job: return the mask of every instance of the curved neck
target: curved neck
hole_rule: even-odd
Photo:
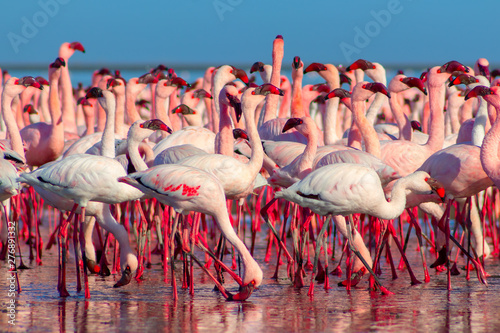
[[[390,202],[384,201],[381,205],[377,207],[378,217],[384,219],[394,219],[401,215],[405,207],[406,203],[406,191],[407,177],[399,179],[395,182],[393,188],[391,192]]]
[[[246,284],[250,282],[252,277],[247,277],[246,274],[248,272],[248,268],[252,266],[258,266],[258,265],[248,250],[246,246],[237,235],[232,226],[225,205],[221,205],[212,214],[216,222],[222,233],[226,239],[230,243],[237,249],[240,254],[243,261],[243,283]]]
[[[378,137],[374,128],[368,121],[364,114],[365,103],[362,99],[362,101],[352,101],[352,108],[353,118],[365,142],[365,150],[376,157],[381,158],[381,154],[380,143]]]
[[[250,159],[248,163],[252,171],[252,174],[257,174],[260,170],[262,166],[264,153],[263,148],[258,131],[256,126],[254,113],[257,106],[254,102],[249,102],[242,98],[242,108],[245,118],[247,134],[249,138],[250,145],[252,148]]]
[[[498,112],[500,111],[500,107],[495,107],[497,112],[497,116],[495,121],[493,125],[485,136],[482,145],[480,155],[481,163],[483,168],[485,172],[493,181],[497,187],[500,186],[500,161],[498,151],[500,144],[500,117],[498,117]]]
[[[144,138],[136,138],[135,136],[131,135],[132,129],[131,129],[127,138],[127,150],[130,160],[134,167],[137,172],[146,170],[148,167],[146,163],[142,158],[140,154],[139,147],[140,144]]]

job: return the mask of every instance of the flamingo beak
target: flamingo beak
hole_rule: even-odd
[[[290,118],[285,124],[282,130],[282,133],[284,133],[289,130],[303,123],[303,120],[299,118]]]
[[[465,97],[465,100],[467,100],[474,97],[484,96],[495,93],[491,90],[491,89],[485,86],[477,86],[470,90]]]
[[[80,52],[85,53],[85,50],[83,46],[80,42],[73,42],[69,44],[70,48],[71,48],[75,50],[82,51]]]
[[[426,181],[434,192],[439,196],[442,202],[445,202],[446,198],[446,193],[444,188],[436,179],[432,178],[428,178]]]
[[[247,285],[241,286],[238,293],[234,295],[228,293],[228,297],[227,300],[230,301],[243,301],[249,298],[254,290],[255,289],[256,289],[254,284],[252,283],[248,283]]]
[[[424,83],[421,79],[414,77],[406,77],[402,79],[402,82],[406,84],[408,86],[412,88],[414,87],[418,89],[424,93],[426,96],[427,94],[427,93]]]
[[[385,95],[389,98],[391,97],[389,92],[388,91],[387,87],[383,84],[378,82],[373,82],[375,83],[371,83],[367,84],[367,89],[375,93],[381,93]]]
[[[359,59],[345,69],[348,72],[352,70],[359,69],[363,70],[364,71],[370,69],[375,69],[375,66],[370,62],[366,60],[362,59]]]
[[[320,63],[312,63],[304,69],[304,74],[315,71],[316,72],[327,70],[327,68],[324,64]]]
[[[243,130],[238,128],[234,129],[233,130],[233,138],[236,140],[240,138],[247,140],[249,140],[248,134]]]
[[[126,285],[129,284],[132,278],[132,274],[131,270],[129,266],[127,266],[125,270],[122,272],[122,276],[120,280],[112,287],[116,288],[121,287]]]
[[[351,97],[351,93],[348,91],[344,89],[340,88],[336,88],[327,94],[324,98],[326,100],[336,97],[339,97],[341,100],[345,98],[349,98]]]
[[[298,70],[299,69],[301,65],[301,61],[300,57],[296,56],[297,57],[294,57],[292,65],[295,70]]]

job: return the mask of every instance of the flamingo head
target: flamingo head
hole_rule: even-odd
[[[493,95],[496,93],[490,88],[485,86],[479,85],[469,91],[465,97],[465,100],[467,100],[474,97],[483,97],[489,95]]]
[[[327,68],[324,64],[315,62],[316,63],[312,63],[304,69],[304,74],[311,72],[316,72],[323,71],[327,70]]]
[[[321,84],[316,84],[312,86],[312,90],[321,93],[329,93],[330,89],[328,85],[323,83],[319,83]]]
[[[303,62],[302,64],[300,57],[299,56],[295,56],[292,63],[292,67],[296,70],[297,70],[301,67],[303,66]]]
[[[304,123],[304,121],[300,118],[291,118],[289,119],[288,119],[284,126],[282,130],[282,133],[284,133],[289,130],[298,126]]]
[[[424,85],[424,80],[423,82],[420,78],[414,77],[404,77],[406,78],[402,78],[399,80],[408,86],[408,87],[412,88],[414,87],[418,89],[424,93],[426,95],[428,94]]]
[[[336,97],[340,98],[341,100],[347,98],[351,98],[351,93],[348,91],[344,89],[340,88],[336,88],[330,92],[324,97],[326,101],[327,100]]]
[[[26,76],[17,80],[16,83],[17,85],[21,85],[27,87],[32,87],[37,88],[41,90],[43,90],[43,87],[34,77],[30,76]]]
[[[154,75],[150,73],[143,74],[145,75],[140,76],[137,83],[142,84],[158,83],[158,78]]]
[[[88,106],[92,107],[93,106],[87,98],[83,97],[82,97],[77,100],[77,105]]]
[[[250,70],[250,73],[259,72],[263,72],[264,70],[264,63],[259,61],[253,64]]]
[[[111,78],[107,80],[107,84],[106,85],[107,89],[109,89],[116,86],[119,86],[120,84],[117,79],[113,78]]]
[[[140,124],[140,128],[143,128],[155,131],[156,130],[160,130],[165,131],[171,134],[173,132],[172,131],[164,122],[159,119],[150,119]]]
[[[244,130],[239,128],[235,128],[234,130],[233,128],[233,138],[236,140],[240,138],[247,140],[249,140],[248,134]]]
[[[39,76],[34,79],[41,85],[49,85],[49,83],[46,79],[41,76]]]
[[[385,95],[389,98],[391,97],[389,92],[387,88],[384,84],[377,82],[373,82],[371,83],[367,83],[363,84],[362,88],[373,92],[374,93],[381,93]]]
[[[352,81],[351,78],[344,74],[345,73],[340,73],[339,75],[340,79],[340,83],[341,85],[345,83],[349,85],[351,85]]]
[[[188,105],[184,104],[180,104],[172,110],[172,114],[176,114],[191,115],[196,114],[196,111],[189,107]]]
[[[64,59],[60,57],[57,57],[54,62],[49,65],[50,68],[57,68],[55,69],[66,66],[66,63]]]
[[[73,42],[69,44],[69,46],[71,49],[81,51],[83,53],[85,53],[85,50],[83,46],[80,42]]]
[[[31,115],[37,115],[38,113],[37,111],[32,104],[28,104],[24,107],[23,111],[26,112]]]
[[[210,93],[203,89],[198,89],[194,91],[192,96],[194,97],[192,98],[199,98],[197,99],[206,98],[213,99],[213,98]]]
[[[243,301],[249,298],[254,290],[258,287],[256,287],[256,283],[253,279],[250,283],[240,286],[239,292],[235,295],[229,294],[227,300],[230,301]]]
[[[481,75],[487,78],[489,82],[490,80],[491,82],[491,77],[489,68],[489,64],[488,60],[484,58],[479,58],[476,63],[475,70],[477,75]]]
[[[352,71],[350,70],[360,69],[364,71],[367,70],[376,68],[374,64],[369,61],[363,59],[359,59],[357,60],[346,68],[346,71]]]
[[[92,87],[86,94],[85,98],[87,99],[92,98],[100,98],[104,97],[102,90],[103,89],[101,89],[97,87]]]
[[[179,77],[175,77],[171,79],[169,83],[171,86],[175,86],[179,88],[186,87],[190,87],[191,85],[183,79]]]
[[[437,71],[437,73],[447,73],[452,74],[457,71],[464,73],[469,73],[469,68],[468,68],[459,62],[457,61],[450,61],[440,67]]]
[[[450,77],[450,81],[448,85],[450,87],[454,86],[455,85],[463,84],[468,85],[473,83],[477,83],[480,81],[474,77],[474,76],[463,73],[462,73],[458,75],[453,79],[453,77]]]
[[[238,79],[239,79],[248,86],[249,84],[249,80],[246,72],[242,69],[237,68],[233,66],[232,67],[231,73]]]
[[[446,196],[446,192],[443,186],[435,179],[434,178],[426,177],[425,180],[427,183],[431,188],[440,198],[442,202],[445,202]]]
[[[420,122],[415,120],[412,120],[411,122],[411,126],[413,130],[417,130],[421,132],[422,132],[422,128]]]
[[[264,83],[263,85],[256,87],[254,92],[251,94],[258,95],[262,95],[267,96],[265,95],[273,94],[281,96],[284,96],[284,91],[269,83]]]

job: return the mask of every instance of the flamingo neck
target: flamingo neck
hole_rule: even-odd
[[[121,136],[121,134],[124,126],[125,106],[125,95],[122,93],[117,93],[115,94],[116,98],[116,102],[115,123],[115,133],[120,133]]]
[[[127,89],[126,92],[126,98],[125,111],[127,116],[127,120],[128,124],[131,124],[138,120],[140,120],[140,116],[135,105],[135,102],[137,97],[137,93],[131,91],[131,89]]]
[[[429,84],[429,90],[428,88],[429,98],[430,117],[429,124],[430,122],[429,131],[429,137],[426,145],[433,153],[443,148],[444,140],[445,136],[444,127],[444,117],[443,112],[445,99],[445,95],[446,89],[444,84],[437,85]]]
[[[114,98],[105,97],[106,99],[106,120],[101,141],[102,142],[101,149],[101,155],[107,157],[114,158],[116,154],[115,151],[115,115],[116,103]],[[108,93],[112,94],[111,92]]]
[[[86,135],[89,135],[94,133],[95,131],[94,121],[95,121],[94,113],[92,108],[88,106],[83,106],[84,116],[87,129],[86,131]]]
[[[52,122],[51,122],[53,130],[58,131],[61,136],[64,137],[64,122],[63,115],[61,109],[61,103],[59,97],[59,87],[58,80],[51,80],[49,85],[50,89],[49,94],[49,112]]]
[[[493,125],[485,136],[482,145],[480,153],[480,158],[482,166],[487,175],[491,178],[497,187],[500,186],[500,162],[498,154],[498,150],[500,145],[500,117],[498,117],[498,113],[500,110],[500,106],[495,106],[497,113],[497,117]]]
[[[336,144],[340,137],[337,134],[337,120],[339,104],[339,98],[334,98],[326,101],[326,109],[324,114],[323,123],[324,145],[331,145]]]
[[[62,101],[62,118],[64,126],[65,131],[72,133],[77,133],[77,128],[75,114],[73,92],[71,80],[67,62],[66,61],[66,66],[62,66],[60,80],[61,86],[60,86]]]
[[[1,101],[2,105],[2,114],[7,130],[8,135],[10,139],[12,149],[21,156],[25,159],[25,155],[21,136],[19,130],[18,126],[14,117],[13,112],[11,107],[12,101],[14,97],[7,94],[5,87],[2,93],[2,97]]]
[[[481,147],[482,143],[485,136],[486,128],[488,120],[488,112],[487,103],[482,97],[478,97],[479,101],[479,107],[475,118],[473,127],[472,132],[472,144]]]
[[[213,216],[217,224],[225,238],[237,249],[243,260],[243,283],[246,284],[252,281],[253,276],[247,276],[248,270],[260,269],[257,263],[252,256],[248,250],[246,246],[237,235],[234,230],[231,224],[225,205],[221,205],[223,206],[218,208],[214,213]]]
[[[303,74],[299,71],[298,71],[292,83],[292,88],[291,111],[291,118],[301,118],[305,116],[305,111],[303,105],[302,88]]]
[[[364,114],[365,104],[364,100],[358,101],[352,100],[352,108],[353,117],[354,121],[359,129],[362,137],[365,142],[365,150],[376,157],[381,158],[381,154],[380,143],[378,137],[374,128],[368,121]]]
[[[276,87],[280,87],[280,83],[281,69],[284,52],[283,51],[283,40],[275,40],[273,44],[272,59],[272,67],[271,78],[270,83]],[[272,119],[276,118],[277,114],[279,100],[280,96],[273,94],[269,94],[266,98],[266,102],[264,114],[263,123],[264,123]]]
[[[245,118],[247,134],[249,138],[249,142],[252,149],[251,155],[248,164],[253,174],[257,174],[260,170],[262,166],[264,154],[263,148],[258,131],[256,126],[254,113],[258,103],[250,103],[243,98],[242,99],[242,108]]]
[[[217,139],[218,141],[216,149],[216,153],[228,156],[233,156],[234,152],[233,151],[233,144],[232,123],[229,111],[230,107],[223,103],[220,106],[220,113],[219,132],[217,135]]]
[[[281,100],[278,117],[281,118],[287,118],[289,114],[289,110],[291,109],[291,101],[292,99],[291,94],[289,90],[286,90],[284,95]]]
[[[392,98],[389,99],[389,104],[394,118],[398,126],[399,130],[399,140],[404,140],[411,141],[412,139],[413,133],[410,121],[403,111],[399,100],[400,94],[398,93],[392,92]]]
[[[373,101],[368,109],[366,113],[366,117],[369,123],[369,124],[374,125],[376,121],[377,116],[380,112],[381,108],[385,101],[386,96],[384,94],[380,93],[376,93],[375,97]]]
[[[377,207],[377,212],[376,216],[383,219],[394,219],[401,215],[405,207],[406,203],[406,190],[409,177],[405,177],[396,181],[391,192],[390,202],[384,201],[381,205]]]
[[[148,167],[146,163],[142,158],[140,154],[140,143],[151,134],[145,131],[145,135],[141,136],[135,133],[141,121],[137,121],[139,122],[134,123],[129,131],[127,139],[127,150],[130,160],[134,167],[136,171],[145,171]]]

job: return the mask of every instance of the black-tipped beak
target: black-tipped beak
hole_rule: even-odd
[[[112,287],[116,288],[124,286],[130,283],[132,277],[132,273],[130,268],[128,265],[125,270],[122,272],[122,276],[121,279]]]
[[[234,295],[228,293],[228,296],[227,301],[243,301],[249,298],[253,292],[255,288],[254,284],[250,283],[248,284],[240,287],[240,289],[238,293]]]
[[[303,120],[299,118],[290,118],[285,124],[282,130],[282,133],[284,133],[292,128],[293,128],[303,123]]]
[[[475,87],[469,91],[465,97],[465,100],[469,100],[468,99],[481,96],[482,97],[487,95],[494,94],[494,93],[489,87],[483,86],[477,86]]]

